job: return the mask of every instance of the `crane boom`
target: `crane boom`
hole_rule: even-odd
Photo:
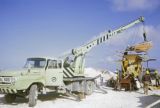
[[[74,49],[72,49],[72,54],[76,56],[83,55],[90,51],[91,49],[100,44],[105,42],[113,36],[114,36],[133,26],[141,22],[144,22],[144,17],[141,17],[124,26],[122,26],[115,30],[102,33],[95,39],[88,43],[84,45]]]

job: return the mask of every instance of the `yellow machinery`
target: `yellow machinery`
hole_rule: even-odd
[[[136,54],[128,54],[128,52],[125,52],[122,58],[121,63],[121,74],[118,75],[120,75],[119,79],[119,83],[120,89],[123,88],[125,88],[125,90],[132,90],[137,89],[139,88],[136,83],[135,78],[136,78],[138,82],[139,77],[140,78],[142,70],[142,57],[140,55]]]
[[[147,41],[146,39],[146,35],[144,35],[145,39],[144,37],[144,42],[140,43],[134,45],[129,47],[126,49],[121,61],[122,64],[121,65],[122,68],[121,73],[122,71],[121,76],[119,80],[120,82],[120,86],[128,90],[132,90],[136,88],[136,89],[139,88],[138,85],[138,80],[142,79],[141,78],[143,69],[142,64],[144,58],[141,56],[144,54],[138,54],[141,53],[146,53],[151,47],[152,49],[152,43],[151,41]]]
[[[146,42],[139,43],[135,45],[131,46],[127,48],[125,53],[124,54],[122,58],[122,71],[123,75],[122,73],[123,77],[124,77],[130,74],[131,75],[133,75],[135,77],[139,77],[139,76],[142,71],[142,59],[143,59],[141,55],[139,53],[143,52],[147,52],[151,47],[152,49],[152,42],[150,41],[144,41]],[[129,51],[133,53],[128,54]]]
[[[142,70],[142,58],[137,54],[124,54],[122,61],[122,77],[128,76],[129,75],[134,75],[134,77],[138,77],[140,74]]]

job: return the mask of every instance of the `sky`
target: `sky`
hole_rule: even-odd
[[[30,57],[41,56],[46,56],[57,57],[72,49],[82,45],[96,37],[102,32],[109,30],[113,30],[134,20],[141,16],[145,16],[145,29],[147,33],[147,38],[153,42],[153,48],[147,54],[152,58],[156,58],[157,60],[149,63],[151,67],[155,68],[160,69],[160,58],[159,54],[160,50],[159,44],[160,40],[160,0],[0,0],[0,69],[5,69],[20,68],[24,66],[26,58]],[[103,69],[116,70],[120,65],[117,60],[121,59],[121,54],[127,46],[143,41],[142,34],[143,33],[142,24],[139,24],[114,37],[107,42],[102,45],[97,46],[86,55],[86,67],[103,68]]]

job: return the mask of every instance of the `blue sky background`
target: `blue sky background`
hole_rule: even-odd
[[[147,34],[149,39],[153,41],[154,47],[148,52],[149,56],[153,58],[157,58],[157,61],[150,63],[152,67],[160,69],[160,58],[159,54],[160,50],[159,44],[160,40],[160,1],[156,0],[0,0],[0,69],[8,69],[15,68],[23,66],[27,57],[34,56],[49,56],[56,57],[71,49],[82,45],[97,36],[99,33],[109,29],[115,29],[136,19],[140,16],[144,16]],[[117,51],[123,51],[126,47],[128,45],[136,43],[138,41],[143,41],[142,34],[142,24],[140,24],[115,37],[106,43],[95,48],[87,55],[86,60],[86,67],[102,68],[107,69],[114,70],[120,65],[115,61],[121,58],[117,55]]]

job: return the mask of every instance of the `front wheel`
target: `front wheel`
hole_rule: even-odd
[[[29,107],[32,107],[36,105],[38,94],[38,89],[36,84],[35,84],[30,87],[29,96]]]
[[[16,97],[16,95],[14,94],[6,94],[5,96],[5,100],[7,103],[11,103],[15,101]]]

